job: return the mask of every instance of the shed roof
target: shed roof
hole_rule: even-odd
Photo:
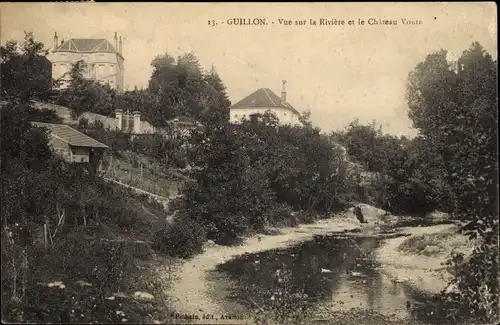
[[[300,113],[292,106],[288,103],[282,101],[280,97],[276,95],[273,91],[268,88],[261,88],[256,91],[248,96],[244,98],[232,106],[231,109],[248,108],[273,108],[273,107],[286,109],[293,112],[295,114],[300,115]]]
[[[72,146],[84,147],[103,148],[109,148],[106,145],[90,137],[67,125],[61,124],[57,124],[37,122],[32,122],[33,125],[39,127],[45,127],[50,131],[52,135],[58,138]]]

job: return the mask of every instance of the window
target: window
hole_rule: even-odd
[[[104,64],[99,64],[99,66],[104,67],[106,65]]]
[[[284,116],[287,116],[287,113],[284,113]]]
[[[110,68],[114,68],[114,64],[109,65],[112,67]]]

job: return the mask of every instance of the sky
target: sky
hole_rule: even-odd
[[[123,38],[123,55],[125,59],[125,87],[146,87],[152,71],[150,63],[154,57],[166,52],[175,56],[192,51],[198,57],[203,68],[210,69],[213,64],[226,86],[230,100],[235,103],[259,88],[269,88],[279,95],[281,91],[281,80],[287,80],[287,101],[300,111],[310,110],[312,123],[326,132],[343,128],[356,118],[362,123],[377,122],[388,133],[411,136],[416,134],[407,115],[405,92],[408,73],[430,53],[445,49],[458,56],[476,40],[493,56],[497,57],[497,17],[495,3],[230,3],[7,3],[1,4],[1,45],[11,39],[22,40],[26,31],[33,31],[36,40],[52,47],[54,31],[61,38],[106,38],[112,42],[115,31]],[[345,25],[281,25],[278,19],[291,20],[343,20]],[[228,25],[227,20],[233,18],[265,18],[268,25],[239,26]],[[368,19],[398,21],[397,25],[368,25]],[[420,25],[403,25],[402,20],[422,21]],[[216,21],[218,26],[209,26],[208,20]],[[357,24],[357,19],[366,21],[364,25]],[[356,25],[349,25],[348,20],[353,20]]]

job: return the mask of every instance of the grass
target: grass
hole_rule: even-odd
[[[173,196],[178,194],[183,184],[183,182],[165,174],[150,164],[143,164],[142,168],[135,163],[134,162],[134,158],[129,157],[129,155],[124,155],[120,158],[114,157],[110,160],[110,165],[106,170],[104,175],[128,185],[139,188],[146,191],[160,196],[167,197]]]
[[[450,254],[452,251],[461,252],[466,252],[468,249],[473,247],[472,243],[464,236],[458,233],[458,227],[454,227],[442,232],[429,234],[425,234],[412,236],[403,241],[398,248],[399,251],[407,253],[436,257]]]

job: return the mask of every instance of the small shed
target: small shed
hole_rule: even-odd
[[[89,163],[96,166],[98,165],[100,158],[108,146],[90,137],[67,125],[37,122],[31,122],[34,126],[48,129],[50,133],[50,143],[55,153],[62,157],[65,161],[73,163]]]

